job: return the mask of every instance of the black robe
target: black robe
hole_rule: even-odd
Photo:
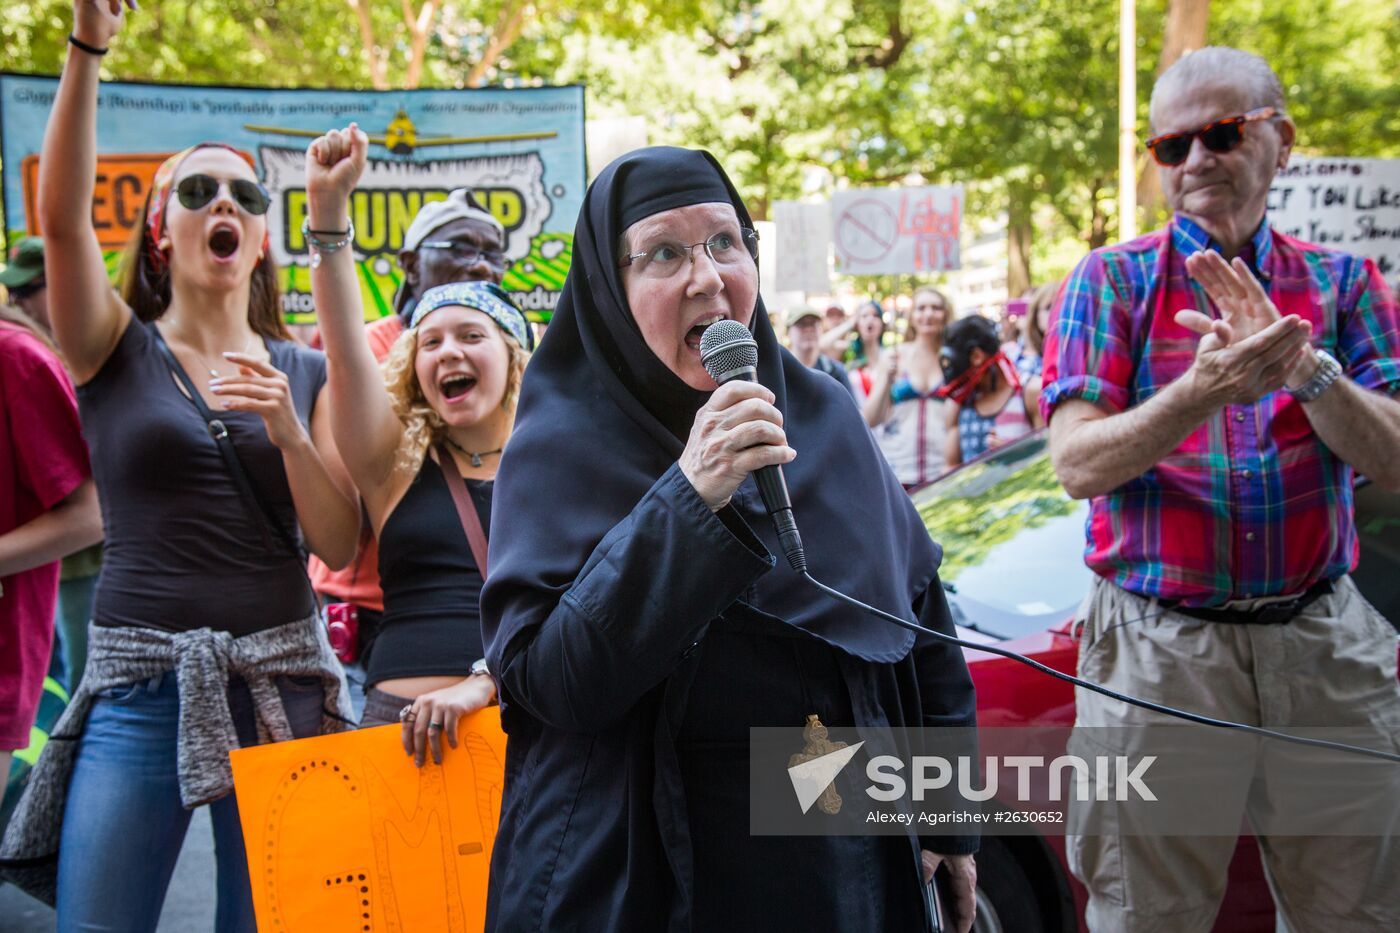
[[[643,150],[609,166],[585,198],[566,294],[526,375],[516,426],[498,476],[491,533],[490,576],[482,601],[487,658],[500,684],[507,749],[506,784],[491,870],[487,930],[920,929],[925,922],[917,848],[953,854],[976,850],[976,837],[756,837],[748,835],[748,728],[801,725],[814,712],[829,726],[854,726],[872,755],[891,748],[886,726],[973,726],[974,692],[960,651],[858,615],[820,595],[775,560],[776,538],[750,477],[726,507],[712,513],[675,463],[697,404],[636,351],[612,251],[630,208],[618,185],[642,186],[659,165],[669,174],[657,210],[717,200],[711,187],[686,200],[687,173],[715,172],[745,225],[749,217],[716,166],[680,150]],[[842,388],[779,348],[760,302],[753,318],[762,381],[775,391],[797,459],[785,469],[815,577],[935,630],[954,630],[936,571],[939,555]]]

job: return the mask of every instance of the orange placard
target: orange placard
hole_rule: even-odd
[[[361,931],[473,933],[484,928],[488,869],[498,822],[504,775],[505,740],[497,708],[492,706],[460,722],[457,749],[444,742],[444,763],[417,768],[402,749],[399,726],[388,726],[232,751],[231,757],[259,931],[263,933],[320,933],[324,931]]]

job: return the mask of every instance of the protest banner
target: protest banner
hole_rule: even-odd
[[[831,219],[837,271],[847,275],[928,273],[960,269],[960,230],[964,201],[962,185],[906,188],[857,189],[838,192],[832,199]]]
[[[456,750],[443,741],[443,762],[417,768],[400,743],[400,726],[386,726],[235,750],[231,757],[258,929],[267,933],[319,933],[323,930],[466,933],[484,927],[487,880],[504,781],[505,741],[497,707],[488,707],[459,722]]]
[[[1354,253],[1374,260],[1386,280],[1394,287],[1400,274],[1400,160],[1333,158],[1295,158],[1275,178],[1268,196],[1269,220],[1276,230],[1309,242]]]
[[[507,269],[503,286],[535,320],[548,321],[571,261],[572,232],[585,188],[584,100],[580,86],[515,89],[427,90],[384,92],[185,86],[105,82],[98,96],[98,165],[92,219],[111,269],[144,203],[154,171],[167,155],[204,140],[218,140],[249,154],[273,200],[268,216],[272,255],[281,268],[280,280],[288,323],[313,323],[308,250],[300,229],[306,214],[304,152],[312,137],[355,120],[371,136],[369,163],[351,204],[355,250],[367,320],[390,314],[401,275],[395,260],[407,227],[423,203],[444,198],[453,187],[470,187],[507,230]],[[0,74],[0,137],[7,237],[41,232],[36,211],[39,151],[58,81],[46,77]]]
[[[827,294],[830,289],[829,254],[831,235],[831,213],[829,204],[814,204],[790,201],[778,201],[773,204],[776,242],[775,290],[781,292],[801,292],[807,294]]]

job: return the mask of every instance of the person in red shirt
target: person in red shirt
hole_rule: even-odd
[[[27,747],[52,647],[60,558],[102,540],[102,524],[86,446],[82,436],[74,392],[59,358],[34,332],[18,323],[18,314],[0,321],[0,618],[0,778],[7,774],[12,752]]]

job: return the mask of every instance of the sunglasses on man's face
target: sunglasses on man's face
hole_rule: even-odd
[[[1146,145],[1159,165],[1173,167],[1181,165],[1188,158],[1194,139],[1198,137],[1207,149],[1216,153],[1227,153],[1237,148],[1243,142],[1245,124],[1271,118],[1278,114],[1275,107],[1262,107],[1237,116],[1215,121],[1193,131],[1160,135],[1146,141]]]
[[[193,174],[182,178],[176,187],[177,197],[182,206],[189,210],[199,210],[214,200],[223,184],[228,184],[232,198],[243,210],[252,215],[261,215],[267,212],[271,202],[270,194],[260,184],[246,179],[231,179],[226,182],[205,174]]]

